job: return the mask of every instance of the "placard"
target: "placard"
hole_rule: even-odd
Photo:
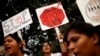
[[[32,23],[32,19],[29,12],[29,9],[28,8],[26,9],[18,14],[17,14],[14,16],[2,22],[2,24],[4,35],[5,36],[11,33],[13,33],[23,28]]]
[[[62,25],[69,22],[64,10],[61,3],[59,1],[58,3],[52,4],[44,7],[38,8],[36,10],[37,15],[40,23],[40,25],[43,31],[44,30],[45,30],[57,27],[58,26]]]
[[[76,2],[83,16],[85,21],[89,23],[93,24],[93,26],[95,26],[100,25],[100,0],[77,0]]]

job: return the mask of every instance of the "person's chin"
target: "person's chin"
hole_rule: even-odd
[[[12,55],[14,53],[10,50],[8,50],[5,52],[9,55]]]
[[[81,54],[77,52],[78,53],[74,53],[75,56],[81,56]]]
[[[45,53],[49,53],[51,51],[45,51]]]

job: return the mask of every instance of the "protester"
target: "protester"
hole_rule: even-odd
[[[100,45],[99,41],[100,41],[99,37],[94,28],[91,24],[79,21],[74,21],[70,23],[69,24],[64,38],[68,44],[69,51],[70,49],[74,55],[77,56],[100,56]]]
[[[4,37],[4,41],[5,51],[7,55],[8,56],[27,56],[24,52],[23,48],[24,44],[22,40],[21,40],[17,34],[18,33],[13,33],[15,34],[9,34],[8,36]]]
[[[42,45],[42,48],[43,56],[61,56],[61,53],[52,53],[52,48],[51,44],[47,41],[44,41]]]
[[[63,34],[61,33],[59,33],[59,35],[57,37],[59,41],[60,47],[61,48],[62,56],[73,56],[71,52],[68,48],[67,44],[63,38],[64,38]]]

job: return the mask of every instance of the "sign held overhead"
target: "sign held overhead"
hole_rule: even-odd
[[[2,22],[2,24],[4,35],[5,36],[9,34],[13,33],[23,28],[32,23],[32,19],[30,13],[29,14],[29,9],[28,8],[26,9],[18,14],[17,14],[14,16]]]
[[[76,2],[83,16],[85,21],[89,23],[90,23],[95,26],[100,25],[100,0],[85,0],[87,1],[83,0],[76,0]]]
[[[44,7],[38,8],[36,10],[37,15],[40,23],[40,25],[43,31],[44,30],[45,30],[57,27],[58,26],[62,25],[69,22],[64,10],[62,6],[61,2],[57,2],[59,3],[52,4]]]

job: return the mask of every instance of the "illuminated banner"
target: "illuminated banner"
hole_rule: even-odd
[[[25,10],[14,16],[2,22],[2,24],[4,35],[5,36],[11,33],[13,33],[23,28],[32,23],[32,19],[29,12],[29,9],[25,9]]]
[[[85,21],[94,25],[94,26],[99,25],[100,25],[100,0],[77,0],[76,2],[83,16]]]
[[[45,30],[53,28],[64,24],[69,22],[64,10],[61,3],[59,2],[51,5],[50,5],[40,8],[36,9],[36,12],[41,26],[42,30]]]

